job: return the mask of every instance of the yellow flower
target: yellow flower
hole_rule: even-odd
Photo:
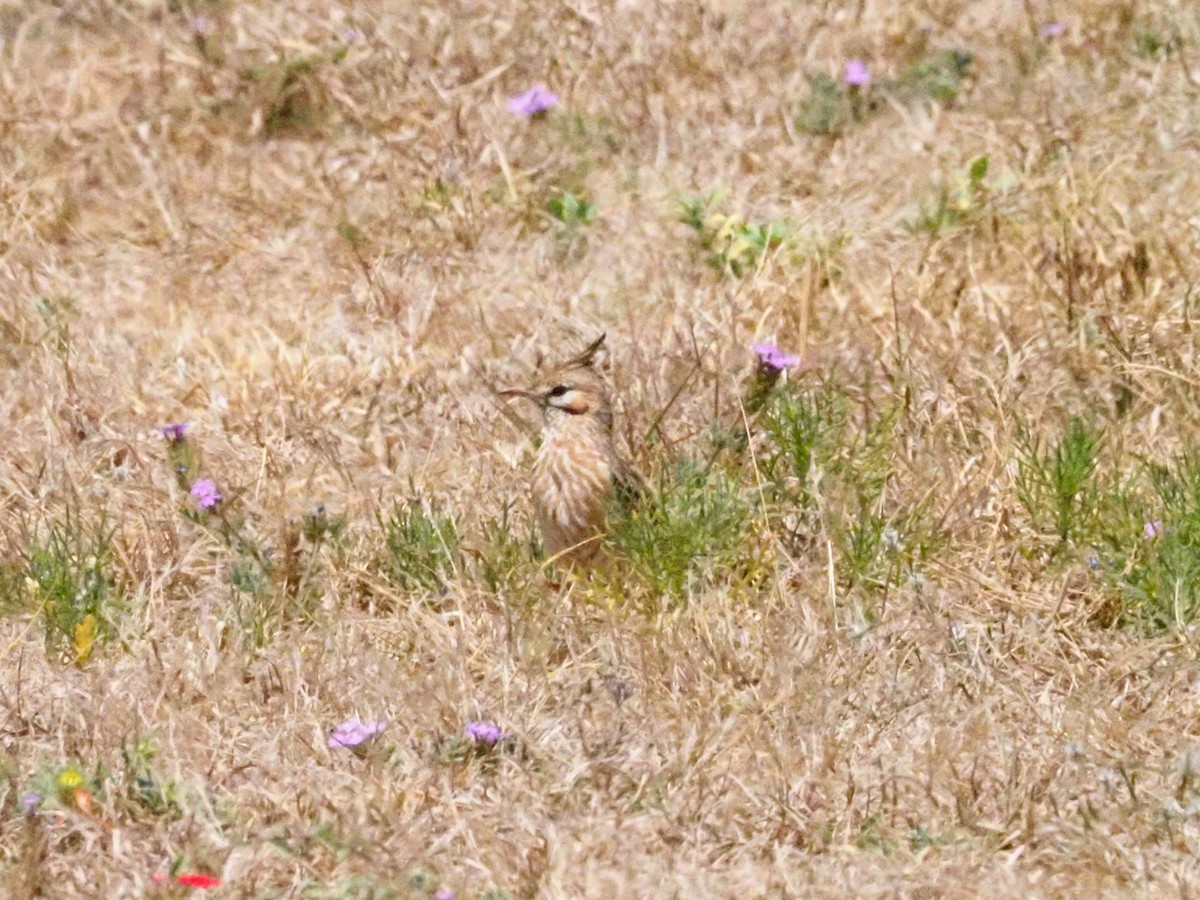
[[[71,791],[84,786],[84,777],[76,768],[70,767],[61,773],[58,779],[58,785],[61,790],[66,791]]]

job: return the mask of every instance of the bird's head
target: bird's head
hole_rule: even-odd
[[[607,386],[594,365],[596,355],[603,345],[607,335],[603,334],[580,354],[548,370],[530,388],[509,388],[499,392],[502,396],[521,397],[538,403],[548,424],[563,421],[568,417],[582,417],[599,421],[607,428],[611,428],[612,416]]]

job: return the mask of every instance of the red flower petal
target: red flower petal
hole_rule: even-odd
[[[213,876],[201,873],[185,873],[177,876],[176,879],[178,883],[184,886],[201,889],[205,889],[219,887],[221,883],[220,879]]]

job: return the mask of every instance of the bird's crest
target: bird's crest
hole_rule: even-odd
[[[581,353],[565,362],[562,368],[591,367],[597,354],[604,345],[606,338],[606,333],[601,333],[601,335],[595,340]]]

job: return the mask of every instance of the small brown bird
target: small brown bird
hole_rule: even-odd
[[[542,441],[533,468],[531,487],[538,522],[548,555],[555,561],[577,564],[591,562],[598,553],[612,499],[628,501],[641,492],[641,480],[635,469],[616,452],[612,431],[613,415],[607,386],[594,367],[594,358],[607,337],[603,334],[581,353],[552,369],[541,384],[529,389],[510,389],[499,392],[504,396],[524,397],[540,405],[543,415]]]

